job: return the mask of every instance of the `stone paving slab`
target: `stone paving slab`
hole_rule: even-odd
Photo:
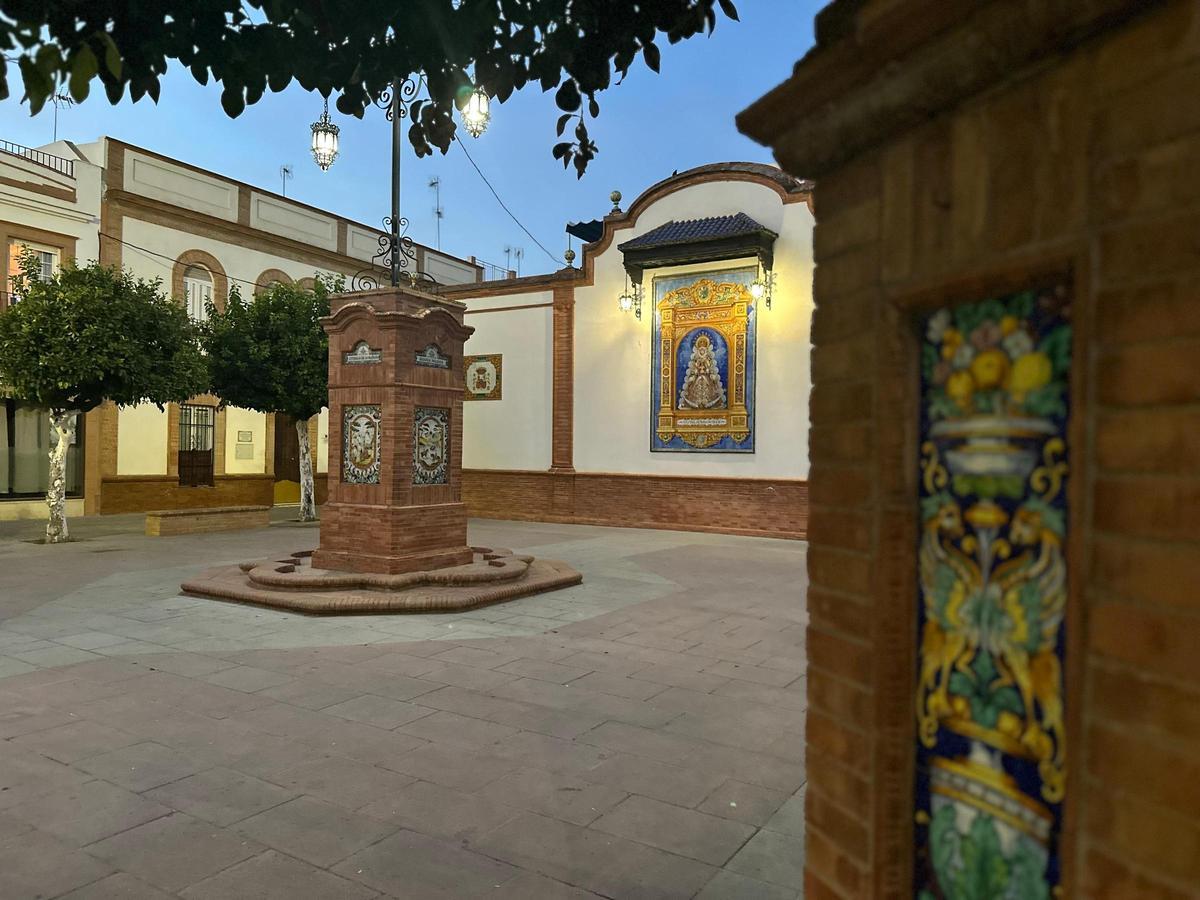
[[[472,522],[472,542],[527,548],[564,560],[585,574],[583,585],[473,613],[327,620],[181,597],[174,587],[202,568],[252,555],[267,557],[294,547],[299,531],[278,526],[248,534],[157,539],[83,523],[84,540],[58,549],[7,542],[0,528],[0,554],[19,563],[36,587],[11,603],[5,592],[24,585],[0,574],[0,898],[145,898],[493,898],[568,900],[587,898],[796,899],[802,889],[805,694],[803,544],[747,538],[518,523]]]

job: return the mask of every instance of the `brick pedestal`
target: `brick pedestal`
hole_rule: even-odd
[[[314,568],[393,574],[468,564],[473,558],[466,541],[466,509],[461,500],[462,406],[462,348],[473,329],[463,324],[464,305],[410,289],[391,288],[334,297],[332,314],[323,322],[329,337],[329,455],[328,500],[322,510],[321,545],[312,557]]]

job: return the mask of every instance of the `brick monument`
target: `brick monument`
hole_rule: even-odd
[[[464,391],[463,344],[474,330],[463,323],[465,305],[409,288],[388,288],[334,296],[324,325],[329,337],[329,450],[328,499],[321,511],[320,546],[278,558],[210,569],[182,585],[185,593],[317,614],[458,611],[573,585],[583,580],[579,572],[562,562],[467,545],[467,511],[461,497],[462,411]]]
[[[321,543],[313,555],[314,568],[393,574],[467,564],[473,558],[466,539],[466,510],[461,498],[463,344],[474,330],[463,324],[464,304],[403,287],[334,296],[331,315],[324,322],[329,338],[329,452],[328,499],[322,511]]]
[[[1182,99],[1200,92],[1200,6],[1187,0],[943,4],[910,0],[836,0],[816,18],[816,43],[787,80],[737,119],[742,130],[772,147],[783,169],[816,181],[810,516],[805,897],[954,897],[972,885],[981,897],[1200,898],[1200,604],[1194,582],[1200,555],[1200,246],[1200,114]]]

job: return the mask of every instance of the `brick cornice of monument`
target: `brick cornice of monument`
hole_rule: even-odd
[[[464,341],[475,331],[473,327],[464,325],[459,317],[442,307],[425,308],[414,312],[394,310],[380,310],[370,303],[354,301],[341,306],[331,315],[320,320],[328,334],[342,333],[354,323],[366,319],[381,328],[413,328],[427,324],[437,324],[453,337]],[[455,303],[459,307],[464,305]]]
[[[795,65],[794,75],[735,117],[740,132],[773,149],[778,162],[786,169],[817,179],[892,135],[920,123],[1046,57],[1082,43],[1160,4],[1161,0],[1093,0],[1087,3],[1018,4],[1002,0],[977,0],[968,4],[934,4],[913,0],[839,0],[822,11],[817,20],[817,45]]]

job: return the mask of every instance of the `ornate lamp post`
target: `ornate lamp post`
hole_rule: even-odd
[[[391,125],[391,214],[383,220],[386,231],[378,240],[379,251],[371,260],[388,269],[391,286],[399,286],[401,272],[416,255],[412,248],[413,240],[404,234],[409,222],[400,216],[400,188],[402,136],[401,120],[407,116],[409,105],[415,98],[423,82],[422,78],[396,80],[374,100],[375,105],[384,110]],[[312,127],[313,138],[312,153],[323,172],[331,166],[338,153],[338,127],[329,120],[327,99],[323,115]],[[484,132],[490,120],[490,99],[482,87],[476,87],[460,111],[465,129],[476,139]],[[371,268],[354,275],[352,289],[363,290],[379,286]],[[416,272],[409,276],[415,280]]]

